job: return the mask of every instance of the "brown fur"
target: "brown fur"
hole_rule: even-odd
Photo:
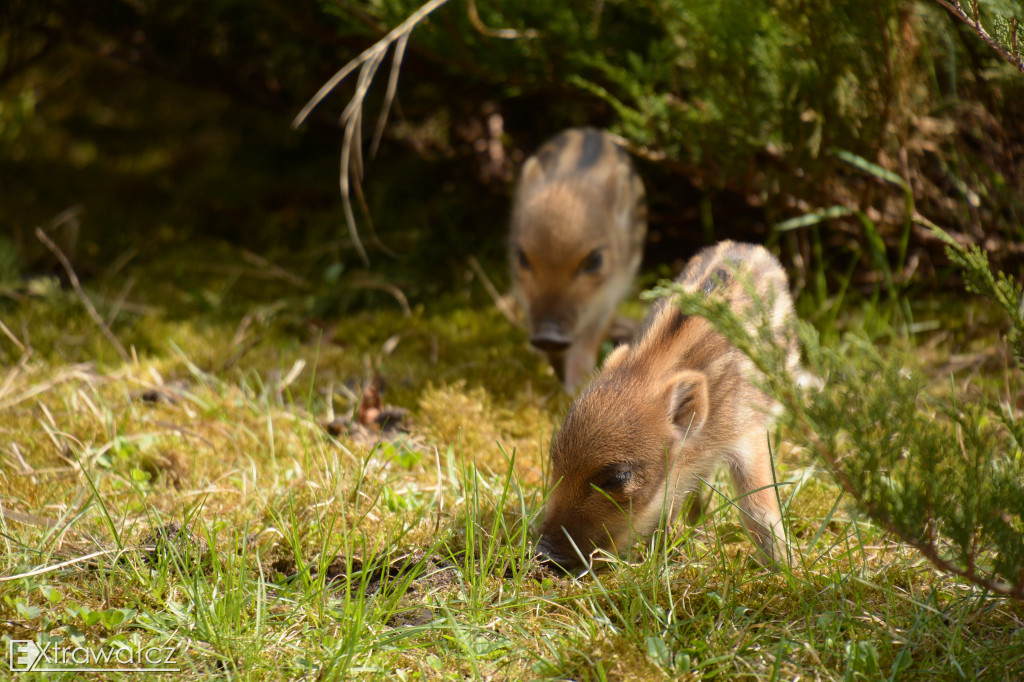
[[[547,355],[567,390],[572,392],[594,369],[599,348],[611,326],[617,306],[630,287],[640,264],[646,228],[646,206],[643,186],[628,157],[611,135],[592,128],[566,130],[549,141],[524,163],[514,201],[509,242],[510,266],[517,294],[526,313],[532,344]]]
[[[659,525],[664,510],[670,520],[684,509],[692,492],[722,463],[730,470],[744,521],[768,561],[785,560],[785,538],[774,488],[767,438],[773,402],[750,383],[756,371],[751,361],[717,332],[705,318],[685,316],[670,300],[661,300],[651,310],[635,343],[614,350],[593,382],[575,401],[553,443],[551,461],[552,489],[537,551],[567,568],[579,563],[573,542],[586,557],[596,549],[615,550],[629,545],[637,534],[647,534]],[[760,323],[743,282],[753,285],[758,298],[768,306],[775,337],[789,346],[788,368],[795,371],[799,354],[789,323],[793,311],[786,276],[778,261],[763,247],[726,241],[697,253],[677,280],[688,290],[725,298],[753,330]]]

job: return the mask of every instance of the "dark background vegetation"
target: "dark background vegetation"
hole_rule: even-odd
[[[247,2],[239,0],[133,1],[11,0],[0,18],[0,281],[6,292],[16,292],[33,276],[62,269],[33,233],[47,224],[83,279],[109,276],[127,264],[153,264],[152,277],[178,278],[185,262],[236,258],[241,249],[262,253],[307,280],[316,294],[312,312],[328,314],[378,303],[387,293],[357,285],[372,277],[398,285],[414,303],[461,286],[468,257],[476,255],[501,287],[509,190],[517,163],[546,137],[569,125],[609,126],[632,142],[649,189],[652,212],[647,271],[671,272],[698,246],[725,237],[779,243],[799,289],[817,279],[816,306],[845,274],[853,272],[851,290],[869,293],[880,286],[879,265],[865,241],[865,219],[884,237],[898,284],[925,289],[948,286],[940,243],[911,222],[901,189],[843,161],[837,151],[852,153],[898,175],[913,188],[916,211],[962,238],[984,244],[998,266],[1020,273],[1024,216],[1024,79],[946,12],[928,1],[719,3],[697,8],[672,0],[639,2],[479,3],[480,20],[488,28],[537,29],[538,36],[506,40],[484,34],[460,1],[443,7],[415,29],[402,68],[398,94],[380,152],[366,164],[365,201],[356,196],[356,212],[373,266],[367,275],[348,239],[338,189],[340,130],[337,117],[354,90],[354,77],[331,95],[297,131],[289,126],[294,115],[332,74],[419,7],[415,0]],[[780,221],[836,206],[862,212],[783,233],[774,228]],[[492,114],[501,114],[504,164],[495,168],[481,151]],[[365,100],[367,138],[381,106],[387,64]],[[903,260],[897,256],[908,229],[910,244]]]

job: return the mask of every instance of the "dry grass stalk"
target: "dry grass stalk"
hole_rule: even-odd
[[[379,68],[391,47],[395,45],[390,78],[371,147],[375,150],[383,131],[390,108],[396,94],[398,75],[409,37],[416,25],[434,11],[444,5],[449,0],[430,0],[379,41],[349,62],[321,87],[295,118],[292,125],[295,129],[302,124],[316,106],[355,70],[359,68],[356,90],[339,119],[345,126],[341,155],[340,174],[339,182],[346,220],[353,245],[365,265],[370,263],[358,232],[350,195],[351,178],[350,171],[354,172],[356,184],[361,180],[363,171],[362,154],[362,105],[368,90]]]
[[[257,267],[264,269],[268,274],[285,281],[299,288],[308,288],[310,285],[307,279],[293,273],[261,256],[247,249],[242,249],[241,253],[243,260]]]
[[[6,336],[18,347],[20,351],[24,353],[26,351],[26,347],[10,330],[3,322],[4,321],[0,320],[0,329],[4,334]]]
[[[412,316],[412,311],[408,299],[402,290],[395,285],[389,283],[370,280],[359,280],[351,283],[352,288],[376,290],[382,291],[391,295],[397,302],[402,312],[403,316],[408,317]]]
[[[55,377],[49,380],[29,387],[16,396],[0,403],[0,412],[19,404],[38,395],[48,392],[57,386],[72,380],[95,381],[98,377],[88,371],[94,368],[89,362],[70,366]],[[9,391],[5,381],[4,389],[0,391],[0,396]]]
[[[479,262],[474,256],[470,256],[469,261],[469,265],[476,275],[487,293],[492,299],[496,308],[511,324],[521,329],[525,328],[523,322],[518,318],[509,302],[508,297],[503,297],[499,292],[485,272]]]
[[[48,573],[59,570],[62,568],[89,561],[96,558],[114,554],[119,556],[130,551],[153,551],[155,547],[135,547],[137,548],[112,549],[108,549],[77,557],[49,566],[44,566],[27,572],[9,576],[0,576],[0,582],[12,581]]]
[[[521,31],[514,29],[492,29],[484,24],[480,17],[477,9],[475,0],[468,0],[467,5],[467,11],[470,22],[477,31],[485,36],[503,39],[517,39],[521,38],[532,39],[539,37],[539,32],[534,29],[528,29]]]
[[[112,344],[125,363],[130,363],[130,357],[124,348],[112,333],[110,329],[94,307],[82,288],[77,276],[69,260],[59,248],[47,235],[41,227],[36,227],[36,235],[51,252],[58,258],[65,270],[72,285],[89,315],[108,341]]]

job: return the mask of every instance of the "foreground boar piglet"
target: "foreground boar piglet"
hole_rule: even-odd
[[[633,345],[619,347],[608,357],[600,373],[572,405],[551,449],[551,480],[554,487],[548,499],[537,552],[568,569],[580,564],[573,542],[586,557],[598,548],[611,551],[631,545],[635,534],[648,534],[659,525],[663,511],[670,520],[679,513],[687,497],[722,463],[731,473],[743,521],[754,537],[767,563],[786,559],[784,530],[774,488],[767,434],[774,402],[750,383],[757,372],[750,360],[713,329],[705,318],[685,316],[668,298],[654,305]],[[763,320],[747,290],[752,286],[767,312],[775,338],[788,348],[787,367],[794,372],[800,357],[790,322],[793,310],[785,273],[776,259],[763,247],[726,241],[697,253],[677,279],[688,291],[724,297],[752,331]]]
[[[646,208],[644,188],[628,156],[611,135],[593,128],[569,129],[551,139],[524,163],[514,199],[509,244],[510,267],[517,294],[526,314],[532,345],[547,356],[567,391],[572,392],[594,369],[599,348],[614,319],[617,306],[629,289],[639,267],[646,230]]]

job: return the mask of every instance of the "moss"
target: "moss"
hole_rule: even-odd
[[[848,640],[870,643],[885,670],[900,654],[889,633],[874,626],[876,614],[916,642],[913,661],[946,671],[951,650],[966,670],[981,671],[987,653],[1009,647],[1015,606],[974,612],[953,581],[938,579],[905,550],[837,504],[837,488],[805,454],[783,445],[776,451],[792,536],[800,550],[793,574],[768,575],[747,561],[750,549],[730,505],[722,501],[704,526],[674,528],[664,553],[639,545],[615,568],[581,582],[535,569],[529,561],[532,516],[540,510],[549,440],[569,403],[544,361],[482,295],[453,294],[414,304],[407,317],[393,301],[319,320],[312,314],[324,288],[299,294],[273,282],[252,299],[240,284],[194,270],[184,282],[156,276],[129,297],[149,307],[122,310],[112,328],[124,344],[136,346],[138,362],[122,363],[71,293],[54,289],[3,303],[5,324],[34,348],[27,356],[3,335],[0,344],[9,367],[0,383],[0,434],[7,445],[0,489],[4,510],[27,515],[30,523],[5,518],[5,573],[142,542],[166,522],[191,523],[191,533],[210,541],[211,554],[201,561],[169,555],[154,564],[131,550],[118,562],[78,565],[38,583],[0,583],[0,616],[63,636],[73,633],[58,607],[38,597],[44,581],[90,609],[127,608],[139,612],[126,627],[143,638],[171,637],[186,627],[205,646],[186,655],[198,672],[229,659],[259,678],[310,672],[298,658],[375,669],[402,669],[427,676],[611,677],[768,674],[776,664],[792,675],[820,676],[848,664]],[[328,435],[323,422],[352,412],[366,378],[381,374],[384,403],[409,408],[408,433],[375,446],[350,434]],[[921,371],[950,361],[949,337],[961,355],[982,354],[991,327],[979,313],[971,324],[935,330],[937,341],[919,339]],[[365,594],[352,586],[390,571],[414,554],[445,562],[444,577],[416,577],[408,594]],[[304,568],[355,557],[369,569],[345,579],[319,580]],[[972,621],[972,636],[950,635],[932,615],[939,606]],[[86,291],[109,314],[108,299],[124,281],[90,282]],[[998,368],[985,359],[967,369],[986,382]],[[433,625],[404,622],[398,610],[410,611]],[[337,652],[360,641],[350,664]],[[87,635],[104,642],[110,634],[96,626]],[[222,597],[227,586],[240,591],[238,600]],[[46,526],[57,519],[64,524],[59,535]],[[16,610],[39,608],[33,620]]]

